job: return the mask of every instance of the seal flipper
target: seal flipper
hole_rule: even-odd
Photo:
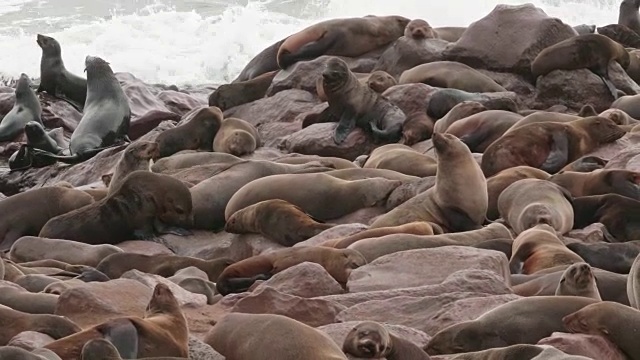
[[[105,339],[112,343],[123,359],[137,359],[138,353],[138,332],[133,322],[126,318],[122,318],[108,322],[100,327],[99,331],[103,333]]]
[[[462,210],[456,207],[452,206],[444,206],[440,209],[446,219],[448,224],[447,227],[451,230],[457,231],[455,232],[476,230],[482,228],[482,225],[476,223]]]
[[[265,281],[271,278],[272,274],[268,274],[260,274],[252,277],[240,278],[230,278],[219,281],[216,284],[216,288],[219,293],[224,296],[231,293],[239,293],[247,291],[255,282],[260,280]]]
[[[356,118],[347,112],[343,112],[340,118],[338,125],[335,130],[334,135],[334,142],[337,144],[341,144],[355,127],[356,125]]]
[[[552,174],[556,173],[568,164],[569,148],[568,138],[563,131],[555,131],[552,135],[552,140],[551,149],[547,158],[544,163],[540,167],[540,169]]]
[[[618,98],[618,90],[608,78],[608,71],[604,71],[606,72],[603,74],[598,73],[600,72],[596,72],[596,73],[601,79],[610,92],[613,98],[613,100],[617,100]]]
[[[339,35],[336,31],[332,32],[326,32],[318,39],[302,46],[296,51],[292,53],[286,52],[282,53],[278,61],[279,66],[283,69],[285,69],[299,61],[312,60],[325,54],[326,50],[333,46],[338,39]]]

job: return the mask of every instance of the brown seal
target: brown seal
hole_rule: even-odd
[[[548,180],[557,184],[568,190],[573,197],[578,197],[594,195],[603,195],[611,193],[617,194],[635,199],[640,201],[640,189],[637,187],[640,183],[640,173],[626,170],[599,170],[588,173],[566,171],[562,173],[551,176]]]
[[[0,213],[4,215],[0,216],[0,251],[5,251],[10,249],[14,242],[22,236],[37,235],[50,219],[93,203],[94,199],[84,191],[53,186],[29,190],[0,201]]]
[[[517,235],[539,224],[549,224],[553,229],[561,234],[565,234],[573,229],[574,217],[572,203],[572,197],[568,191],[560,186],[546,180],[534,179],[522,179],[511,184],[501,193],[498,199],[498,210],[502,219],[506,221]]]
[[[617,24],[625,26],[633,30],[636,34],[640,35],[640,15],[639,11],[640,5],[640,0],[623,0],[620,5],[619,10],[619,15]]]
[[[640,315],[636,309],[620,304],[612,302],[599,302],[576,310],[574,313],[566,315],[562,320],[567,330],[573,333],[578,333],[603,336],[611,341],[627,355],[632,359],[636,359],[640,354],[640,346],[637,341],[634,330],[640,326]]]
[[[274,159],[273,162],[277,163],[297,165],[302,164],[306,164],[311,162],[315,162],[319,163],[323,166],[334,168],[337,170],[344,169],[356,169],[361,167],[348,160],[342,158],[334,157],[329,157],[313,155],[289,154],[282,157]]]
[[[276,64],[276,71],[270,71],[245,81],[234,82],[230,84],[224,84],[217,87],[213,93],[209,96],[208,103],[209,106],[218,107],[221,111],[225,111],[234,107],[255,101],[265,97],[274,79],[279,72]],[[275,62],[275,53],[274,55],[274,64]]]
[[[291,246],[308,239],[336,225],[334,224],[326,224],[318,221],[303,211],[304,210],[283,200],[277,199],[262,201],[242,209],[234,213],[227,220],[225,227],[226,232],[238,234],[251,233],[258,233],[285,246]]]
[[[158,144],[154,142],[142,141],[135,141],[127,146],[122,155],[109,182],[108,189],[108,194],[112,194],[128,175],[134,171],[139,170],[150,171],[150,160],[159,156],[159,151]]]
[[[285,38],[274,43],[259,53],[247,63],[236,79],[233,80],[232,83],[244,82],[260,76],[266,73],[275,72],[280,69],[277,63],[277,53],[281,45],[287,39]]]
[[[435,122],[434,128],[434,132],[445,132],[451,125],[457,121],[482,112],[488,109],[482,104],[478,102],[474,101],[463,101],[454,106],[444,117]]]
[[[358,57],[372,51],[383,47],[391,43],[403,35],[406,27],[410,20],[400,16],[367,16],[358,18],[346,18],[327,20],[308,27],[288,37],[282,44],[278,50],[277,57],[277,62],[280,68],[284,69],[299,61],[310,60],[323,55],[328,55],[350,57]]]
[[[119,188],[112,194],[100,201],[68,213],[53,218],[46,223],[38,236],[48,238],[73,240],[90,244],[116,244],[126,240],[151,238],[160,233],[169,233],[184,234],[184,230],[175,227],[190,227],[193,219],[192,212],[192,202],[189,190],[181,181],[168,176],[145,171],[135,171],[126,177]]]
[[[591,224],[598,222],[606,226],[605,238],[610,242],[624,242],[637,239],[640,239],[640,229],[637,225],[639,220],[640,212],[640,201],[616,194],[607,194],[605,195],[599,195],[579,197],[575,198],[573,202],[574,212],[574,228],[581,229]]]
[[[365,230],[349,236],[330,240],[320,245],[323,246],[327,246],[339,249],[344,249],[357,242],[364,239],[375,238],[393,234],[433,235],[443,234],[442,230],[438,225],[427,222],[411,222],[413,223],[404,224],[399,226],[378,228]]]
[[[90,245],[68,240],[47,239],[29,236],[25,236],[17,240],[12,247],[9,253],[10,258],[15,261],[20,263],[48,259],[52,259],[71,264],[93,266],[97,266],[101,260],[109,255],[122,252],[122,249],[112,245]]]
[[[0,359],[23,360],[63,360],[55,354],[45,349],[40,348],[28,351],[20,347],[10,345],[0,347]],[[16,345],[25,346],[19,343]],[[42,335],[40,336],[46,337],[46,335]]]
[[[157,173],[172,173],[193,167],[201,165],[226,164],[232,164],[244,161],[243,160],[233,155],[224,153],[204,152],[196,152],[191,150],[187,150],[162,159],[155,160],[150,170]]]
[[[599,169],[603,169],[607,165],[608,161],[596,156],[583,156],[577,160],[572,162],[564,167],[558,172],[560,173],[568,171],[581,172],[588,173]]]
[[[442,88],[452,88],[474,93],[497,92],[505,92],[507,90],[492,79],[467,65],[458,62],[450,61],[437,61],[419,65],[403,72],[398,81],[399,84],[422,83],[432,86]]]
[[[327,335],[321,331],[286,316],[273,314],[255,314],[229,313],[217,322],[205,337],[203,341],[227,359],[258,360],[269,358],[277,354],[277,360],[348,360],[337,344]],[[293,343],[297,346],[287,346]]]
[[[273,275],[296,265],[306,262],[316,263],[324,267],[335,280],[344,286],[347,281],[352,270],[364,265],[367,263],[363,256],[357,251],[349,249],[336,249],[325,247],[296,247],[276,250],[248,258],[232,264],[225,269],[217,280],[217,288],[220,294],[225,295],[234,292],[244,292],[257,280],[264,280],[269,278]]]
[[[570,266],[575,263],[585,262],[580,256],[572,252],[557,236],[554,229],[550,226],[545,224],[540,224],[522,232],[514,239],[512,256],[510,260],[510,268],[512,274],[531,274],[562,265]]]
[[[358,324],[347,334],[342,347],[344,353],[360,358],[384,358],[390,360],[429,360],[430,358],[426,352],[413,343],[390,332],[382,325],[376,322],[366,321]]]
[[[386,169],[396,171],[408,175],[420,177],[435,176],[437,171],[437,161],[430,156],[421,153],[408,146],[400,144],[387,144],[373,150],[364,164],[362,168]]]
[[[485,219],[488,205],[488,200],[486,180],[478,164],[473,157],[467,146],[454,136],[450,134],[435,133],[432,138],[438,160],[435,186],[405,202],[389,212],[379,217],[371,224],[371,228],[388,227],[400,225],[416,221],[426,221],[434,223],[442,227],[445,232],[466,231],[480,228]]]
[[[627,68],[630,63],[630,58],[629,54],[624,47],[620,44],[603,35],[597,34],[587,34],[575,36],[555,44],[546,48],[540,52],[531,64],[531,72],[535,78],[545,75],[555,70],[567,70],[588,69],[600,77],[611,93],[614,100],[618,98],[618,94],[617,90],[610,80],[608,72],[609,62],[614,60],[620,64],[623,68]]]
[[[472,152],[477,153],[483,153],[487,147],[497,140],[522,118],[520,114],[502,110],[486,110],[455,122],[449,126],[445,132],[454,135],[467,145]]]
[[[96,338],[86,342],[82,349],[81,356],[81,360],[123,360],[117,348],[108,340],[100,338]]]
[[[542,111],[537,111],[522,118],[506,132],[511,132],[528,124],[539,123],[554,122],[567,123],[572,121],[581,119],[580,116],[556,112]]]
[[[509,186],[517,181],[528,178],[545,180],[549,178],[549,174],[541,170],[527,166],[519,166],[506,169],[488,178],[487,177],[488,200],[487,218],[490,220],[497,220],[500,216],[498,209],[498,202],[500,194]]]
[[[381,94],[389,88],[398,84],[397,80],[389,74],[387,72],[378,70],[371,73],[366,82],[368,87],[377,93]]]
[[[626,289],[629,300],[630,306],[636,309],[640,310],[640,256],[636,255],[628,274],[627,285]]]
[[[146,273],[159,275],[165,277],[170,277],[180,270],[189,267],[195,267],[205,272],[211,281],[215,281],[226,267],[233,263],[232,259],[224,258],[218,258],[210,260],[204,260],[199,258],[174,255],[148,255],[133,253],[115,253],[104,258],[95,268],[105,274],[112,279],[116,279],[122,276],[126,272],[130,270],[135,269]]]
[[[257,129],[251,124],[244,120],[236,118],[228,118],[223,120],[221,125],[213,140],[213,151],[231,154],[239,157],[253,153],[255,149],[261,146],[260,136]]]
[[[41,293],[33,293],[11,286],[0,287],[0,304],[11,308],[15,310],[31,314],[54,314],[57,303],[58,297],[53,295]],[[5,269],[9,268],[5,263]],[[14,279],[15,282],[18,279]]]
[[[155,287],[143,318],[135,317],[125,317],[113,319],[75,334],[47,344],[45,348],[51,350],[64,359],[73,360],[80,360],[82,349],[86,342],[93,339],[105,338],[112,342],[119,352],[129,358],[161,357],[163,356],[188,357],[188,341],[189,333],[186,320],[175,297],[167,285],[159,283]]]
[[[5,345],[15,336],[24,331],[36,331],[50,336],[54,339],[60,339],[81,331],[81,328],[65,317],[56,315],[40,314],[30,314],[14,310],[8,307],[0,306],[0,344]]]
[[[181,150],[198,150],[211,151],[213,146],[213,140],[221,125],[223,117],[222,111],[216,107],[205,107],[196,111],[190,119],[181,125],[164,131],[156,139],[159,149],[159,154],[158,158],[163,158],[172,155]]]
[[[529,124],[515,130],[506,133],[487,148],[483,155],[482,162],[482,170],[486,176],[491,176],[504,169],[521,165],[526,165],[541,169],[553,175],[569,163],[574,161],[601,145],[616,141],[626,134],[612,120],[600,117],[590,117],[565,123],[557,123],[553,122]]]
[[[438,35],[427,21],[420,19],[414,19],[409,22],[406,27],[404,31],[404,36],[416,40],[438,38]]]
[[[432,136],[434,125],[434,121],[423,111],[418,111],[407,114],[407,117],[402,127],[402,137],[400,144],[411,146],[425,140],[427,140]]]
[[[372,207],[383,204],[391,192],[401,184],[401,182],[382,178],[374,178],[351,181],[346,181],[324,173],[315,173],[313,174],[293,174],[275,175],[255,180],[239,189],[230,199],[225,210],[225,217],[226,221],[236,212],[249,206],[265,200],[276,199],[281,199],[301,208],[312,217],[325,221],[339,218],[363,208]],[[336,203],[335,199],[340,199],[340,203]]]
[[[590,265],[586,263],[574,263],[566,269],[561,278],[556,291],[555,295],[560,296],[579,296],[591,298],[601,301],[602,300],[599,292],[594,274]]]
[[[573,297],[541,296],[514,300],[491,310],[472,321],[465,321],[448,327],[435,334],[427,346],[427,353],[433,355],[458,353],[484,350],[497,347],[501,347],[518,344],[533,344],[555,332],[562,332],[564,328],[562,317],[581,309],[588,305],[593,304],[597,300],[581,297]]]

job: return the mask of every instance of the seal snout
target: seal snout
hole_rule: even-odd
[[[381,353],[381,352],[378,346],[379,344],[374,341],[373,339],[369,338],[362,338],[358,345],[358,349],[364,354],[371,355],[377,355]]]

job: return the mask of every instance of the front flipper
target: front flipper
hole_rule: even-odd
[[[600,77],[604,83],[607,87],[611,94],[614,100],[618,99],[618,91],[611,81],[609,80],[607,75],[600,75]]]
[[[355,128],[356,124],[356,117],[352,116],[347,112],[343,112],[340,118],[338,125],[335,130],[334,137],[334,142],[337,144],[341,144],[347,137],[351,131]]]
[[[29,147],[24,143],[9,159],[9,167],[11,171],[17,171],[29,169],[33,163],[32,154]]]
[[[138,332],[136,327],[129,319],[123,318],[121,319],[113,320],[104,325],[102,330],[105,339],[112,343],[123,359],[136,359],[138,356]]]
[[[156,218],[154,222],[154,229],[157,234],[171,234],[181,236],[187,236],[194,234],[189,230],[182,228],[165,224]]]
[[[568,138],[564,131],[555,131],[552,135],[552,142],[550,151],[548,156],[544,163],[540,167],[540,169],[552,174],[556,173],[562,169],[568,163],[569,151],[569,145]]]
[[[445,216],[449,230],[457,232],[476,230],[482,228],[481,224],[478,224],[471,219],[466,212],[456,207],[452,206],[444,206],[440,208],[443,215]]]

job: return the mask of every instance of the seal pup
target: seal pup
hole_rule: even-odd
[[[151,160],[159,154],[158,143],[138,140],[128,145],[123,152],[117,164],[114,172],[108,185],[108,195],[113,193],[120,185],[129,174],[135,171],[150,171]]]
[[[383,47],[403,36],[405,29],[410,20],[400,16],[364,16],[366,17],[333,19],[314,24],[288,37],[279,48],[277,54],[277,63],[282,70],[299,61],[310,60],[325,55],[352,57],[358,57],[372,51]]]
[[[27,140],[26,144],[23,144],[19,150],[10,157],[9,162],[10,170],[16,170],[25,169],[29,167],[41,167],[50,165],[56,162],[54,159],[34,159],[29,149],[34,148],[49,152],[53,154],[60,154],[63,149],[59,143],[53,137],[59,128],[47,132],[41,123],[36,121],[30,121],[25,125],[24,130]]]
[[[253,153],[255,149],[261,146],[261,140],[258,130],[251,124],[244,120],[236,118],[228,118],[223,120],[213,140],[213,151],[227,153],[238,157]]]
[[[416,221],[427,221],[440,225],[445,232],[467,231],[481,228],[481,224],[485,221],[488,204],[488,198],[486,180],[478,164],[473,157],[467,146],[454,136],[450,134],[434,133],[432,139],[438,160],[435,186],[405,202],[387,213],[380,216],[371,224],[370,228],[388,227],[400,225]]]
[[[430,356],[415,344],[409,341],[397,336],[389,331],[382,325],[376,322],[368,321],[364,321],[355,326],[347,335],[342,346],[344,353],[360,358],[384,358],[388,360],[429,360]]]
[[[588,69],[600,77],[611,93],[614,100],[618,98],[618,92],[615,86],[611,83],[608,72],[609,62],[614,60],[620,64],[623,68],[627,68],[630,63],[630,56],[626,49],[620,44],[603,35],[597,34],[586,34],[569,38],[546,48],[540,52],[531,64],[531,69],[532,75],[536,78],[547,74],[554,70],[565,70]]]
[[[193,221],[192,208],[192,201],[189,188],[180,181],[169,176],[138,170],[128,175],[117,190],[102,200],[81,208],[53,218],[44,225],[38,237],[72,240],[94,245],[101,244],[116,244],[125,240],[154,238],[155,234],[172,233],[179,235],[184,235],[188,233],[181,227],[190,227]]]
[[[421,153],[408,146],[400,144],[388,144],[376,148],[371,153],[362,167],[365,168],[393,170],[406,175],[421,177],[435,176],[437,171],[437,163],[435,159],[430,156]]]
[[[586,263],[574,263],[566,269],[561,278],[555,293],[556,296],[579,296],[591,298],[598,300],[602,300],[599,292],[594,274],[590,265]]]
[[[222,111],[218,108],[214,106],[200,109],[194,114],[192,118],[183,124],[164,131],[157,136],[156,141],[159,147],[159,155],[154,160],[161,158],[167,157],[183,150],[194,150],[211,151],[213,148],[213,142],[217,132],[219,131],[223,117]]]
[[[339,119],[334,135],[335,144],[341,144],[356,126],[374,134],[375,139],[379,141],[395,142],[399,141],[402,135],[402,126],[406,118],[402,110],[388,100],[384,98],[367,86],[361,83],[349,69],[344,61],[336,57],[333,57],[327,61],[326,67],[322,73],[322,87],[329,103],[328,111],[330,115]]]
[[[409,22],[405,28],[404,32],[404,36],[416,40],[438,38],[438,35],[428,22],[422,19],[414,19]]]
[[[58,41],[51,37],[40,34],[37,34],[37,43],[42,50],[40,66],[40,84],[37,91],[40,92],[45,91],[51,95],[62,99],[68,102],[81,111],[84,107],[87,95],[87,80],[71,73],[67,70],[62,59],[61,52],[61,47]]]
[[[246,161],[231,154],[210,152],[198,152],[191,150],[186,150],[170,156],[156,160],[151,167],[151,171],[157,173],[164,173],[169,174],[186,169],[202,165],[227,164],[233,164]]]
[[[551,175],[541,170],[527,166],[519,166],[506,169],[488,178],[487,179],[488,201],[487,220],[495,220],[499,218],[500,214],[498,208],[498,203],[499,197],[505,189],[515,182],[523,179],[532,178],[544,180],[548,179]]]
[[[53,158],[66,163],[76,163],[84,161],[94,156],[101,151],[123,141],[127,141],[131,115],[128,99],[113,72],[108,62],[98,57],[89,56],[85,58],[85,69],[87,73],[87,96],[82,118],[71,137],[69,147],[71,156],[55,155],[35,149],[34,154],[40,156]]]
[[[256,280],[265,280],[278,273],[303,262],[312,262],[323,266],[332,277],[344,287],[353,269],[363,266],[368,262],[359,252],[349,249],[336,249],[325,247],[294,247],[275,250],[242,260],[227,267],[217,280],[216,286],[219,293],[223,295],[247,291]]]
[[[38,238],[33,236],[24,236],[16,241],[11,248],[9,255],[10,259],[19,263],[43,260],[43,259],[56,260],[66,263],[72,263],[78,265],[84,265],[94,267],[105,257],[111,254],[122,252],[122,249],[112,245],[90,245],[68,240]]]
[[[355,243],[361,240],[380,237],[393,234],[433,235],[443,234],[442,230],[438,225],[427,222],[413,222],[408,224],[392,227],[387,227],[372,229],[367,229],[346,237],[329,240],[320,245],[323,246],[333,247],[339,249],[346,248]]]
[[[623,0],[620,5],[619,10],[619,15],[617,24],[625,26],[632,30],[637,34],[640,35],[640,15],[639,11],[640,5],[640,0]]]
[[[386,72],[379,70],[371,73],[366,82],[367,86],[377,93],[381,94],[389,88],[398,84],[395,78]]]
[[[587,173],[567,171],[550,177],[548,180],[561,186],[569,191],[573,197],[577,197],[595,195],[603,195],[611,193],[617,194],[638,200],[640,200],[640,173],[626,170],[601,170]]]
[[[477,114],[487,110],[487,108],[482,104],[478,102],[474,101],[464,101],[455,105],[446,115],[435,122],[434,128],[433,132],[445,132],[452,124],[461,119],[463,119],[475,114]]]
[[[17,83],[15,94],[16,99],[13,108],[4,116],[0,122],[0,142],[12,141],[23,132],[25,125],[32,121],[34,121],[41,124],[41,114],[42,110],[38,99],[34,91],[30,88],[31,82],[27,74],[22,73]]]

